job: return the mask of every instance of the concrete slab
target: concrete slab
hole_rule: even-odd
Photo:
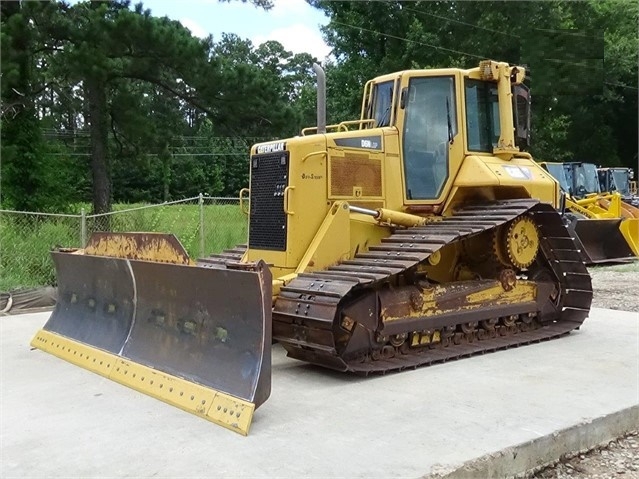
[[[330,372],[286,358],[279,346],[274,349],[273,390],[271,398],[256,413],[250,435],[245,438],[37,350],[30,351],[29,340],[49,316],[44,313],[1,318],[0,477],[243,477],[421,477],[435,473],[471,474],[488,454],[514,465],[512,450],[526,444],[538,444],[545,438],[561,444],[563,432],[577,428],[581,439],[615,433],[605,418],[615,418],[615,428],[637,428],[639,393],[639,314],[595,309],[580,331],[561,339],[416,370],[366,379]],[[498,470],[500,475],[519,473],[512,468]]]

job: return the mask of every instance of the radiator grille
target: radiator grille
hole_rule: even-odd
[[[382,195],[381,160],[372,158],[367,155],[359,155],[351,153],[344,157],[330,157],[331,185],[331,196],[341,196],[350,197],[354,196],[353,190],[356,186],[361,188],[361,196],[370,197],[381,197]]]
[[[249,225],[249,247],[255,249],[261,249],[281,251],[285,251],[287,246],[287,220],[283,208],[284,190],[288,184],[289,153],[287,151],[251,156],[250,214]]]

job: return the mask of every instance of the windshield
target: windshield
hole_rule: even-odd
[[[457,130],[456,108],[453,77],[417,77],[410,80],[407,99],[403,139],[404,167],[406,186],[406,195],[408,199],[434,199],[438,197],[448,177],[448,161],[449,145],[453,140]]]
[[[593,193],[599,193],[600,191],[599,187],[598,174],[594,164],[585,163],[581,164],[574,165],[574,192],[575,196],[580,197]]]
[[[570,192],[568,183],[563,166],[562,164],[556,164],[546,163],[545,165],[547,170],[559,183],[562,191],[568,193]]]
[[[489,82],[477,80],[467,79],[465,83],[466,109],[467,131],[468,150],[475,151],[492,152],[494,147],[498,144],[500,134],[499,109],[497,90],[496,84]]]
[[[619,192],[620,194],[625,195],[629,194],[629,174],[628,170],[622,169],[613,169],[612,172],[612,185],[613,189]]]

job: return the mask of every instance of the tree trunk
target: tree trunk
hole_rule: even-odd
[[[105,81],[89,77],[86,82],[86,88],[89,106],[89,114],[91,149],[91,164],[93,183],[93,211],[96,214],[111,212],[111,175],[108,154],[108,133],[107,110],[107,86]]]

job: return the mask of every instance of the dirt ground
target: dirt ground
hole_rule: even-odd
[[[639,479],[639,433],[635,431],[624,438],[620,438],[590,452],[573,457],[564,459],[556,465],[540,471],[531,477],[538,479],[601,479],[608,478]],[[593,307],[630,311],[639,313],[639,261],[632,264],[590,268],[594,291]]]

